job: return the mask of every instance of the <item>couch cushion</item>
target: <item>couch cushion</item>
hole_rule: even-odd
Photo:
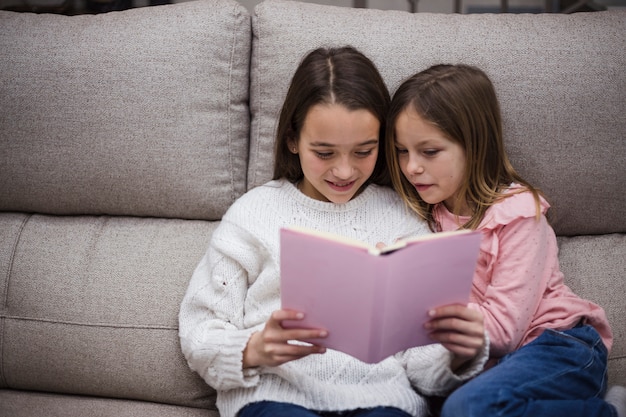
[[[211,219],[219,219],[227,208],[245,189],[249,128],[248,96],[250,41],[250,16],[246,9],[233,0],[204,0],[159,7],[149,7],[97,15],[64,16],[0,11],[0,127],[0,210],[64,214],[100,214]]]
[[[205,417],[219,417],[218,412],[201,409],[145,402],[87,397],[7,390],[0,390],[0,415],[14,417],[88,417]]]
[[[217,222],[101,216],[50,216],[0,213],[1,263],[0,289],[5,292],[0,299],[0,388],[139,400],[195,407],[214,408],[215,392],[196,374],[190,370],[181,352],[178,337],[178,311],[189,280],[196,265],[204,253]]]
[[[395,90],[401,81],[416,72],[436,63],[465,63],[479,66],[491,76],[499,93],[503,113],[506,144],[514,164],[523,176],[544,190],[553,205],[553,219],[557,233],[571,235],[626,231],[625,205],[626,149],[624,142],[626,103],[623,96],[626,89],[626,55],[623,48],[626,43],[626,12],[615,11],[594,13],[529,15],[501,14],[454,15],[354,9],[278,0],[268,0],[256,8],[253,18],[253,48],[251,97],[252,133],[248,188],[259,185],[272,176],[272,146],[277,116],[293,72],[307,51],[320,46],[352,44],[368,55],[378,66],[391,91]]]
[[[624,384],[626,380],[626,316],[624,312],[626,285],[626,235],[622,234],[610,234],[602,236],[559,237],[560,262],[562,270],[565,275],[565,282],[575,293],[586,299],[594,301],[605,309],[614,334],[614,344],[609,357],[609,385],[616,384]]]

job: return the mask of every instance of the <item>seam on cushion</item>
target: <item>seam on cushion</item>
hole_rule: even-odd
[[[228,104],[227,108],[228,132],[228,147],[229,163],[231,174],[231,203],[235,201],[240,195],[236,186],[236,175],[239,173],[234,169],[233,142],[233,122],[232,117],[233,96],[232,92],[233,84],[233,71],[235,64],[235,60],[238,42],[237,42],[238,30],[242,16],[240,5],[233,6],[233,14],[238,18],[232,25],[232,37],[230,59],[228,71]],[[248,184],[247,176],[248,174],[250,157],[249,152],[250,134],[251,132],[249,124],[247,131],[247,135],[248,146],[246,147],[248,151],[246,157],[246,169],[244,173],[244,180],[242,193],[246,192]],[[250,62],[248,65],[248,83],[250,87]],[[250,26],[252,18],[248,17],[248,25]],[[250,110],[247,111],[250,115]],[[249,96],[248,101],[249,104]]]
[[[3,306],[2,310],[7,311],[8,309],[8,291],[10,284],[11,272],[13,268],[13,265],[16,254],[17,248],[24,229],[26,224],[32,216],[32,214],[28,214],[23,220],[19,228],[15,239],[13,245],[7,268],[4,292]]]
[[[228,103],[227,108],[228,138],[229,169],[231,173],[231,200],[233,202],[236,194],[235,185],[235,177],[236,173],[234,169],[233,160],[233,153],[232,149],[233,143],[232,120],[232,90],[233,84],[232,80],[233,76],[233,69],[235,56],[236,34],[237,30],[236,29],[237,25],[235,22],[232,27],[232,37],[230,59],[228,70],[228,95],[227,99]],[[236,6],[233,6],[233,12],[236,16]]]
[[[27,214],[21,223],[14,241],[10,256],[6,273],[6,278],[4,288],[4,295],[2,313],[0,316],[0,340],[2,344],[0,347],[0,384],[10,388],[5,374],[4,367],[5,355],[4,357],[5,348],[4,344],[6,339],[5,330],[5,323],[7,315],[3,313],[8,312],[8,297],[11,275],[18,245],[25,227],[28,222],[31,218],[33,214]]]
[[[4,365],[4,353],[5,349],[4,345],[5,335],[5,328],[4,330],[5,320],[6,320],[4,316],[0,316],[0,342],[2,342],[2,346],[0,346],[0,386],[2,386],[10,388],[7,381],[5,376]]]
[[[259,54],[261,50],[260,45],[262,37],[260,31],[261,12],[261,8],[255,8],[254,16],[251,17],[251,43],[250,54],[249,87],[250,95],[249,99],[250,107],[250,116],[252,116],[252,82],[253,78],[256,82],[255,90],[256,112],[256,128],[254,132],[252,130],[252,117],[250,117],[249,144],[247,171],[246,179],[252,175],[251,180],[246,182],[246,192],[251,184],[256,186],[258,181],[257,177],[258,171],[259,150],[261,146],[259,138],[260,138],[261,124],[262,117],[260,93],[261,89],[260,64]],[[255,75],[253,76],[253,68],[255,68]],[[255,146],[253,151],[252,147],[253,142]],[[253,141],[253,134],[256,139]],[[256,43],[255,40],[255,31],[256,33]],[[254,151],[254,159],[252,154]]]
[[[178,326],[149,325],[115,324],[117,323],[89,323],[65,320],[56,320],[37,318],[22,316],[5,315],[4,319],[36,322],[54,324],[59,324],[89,327],[102,327],[124,329],[133,329],[156,330],[178,330]]]
[[[4,343],[6,337],[5,334],[5,320],[6,320],[4,316],[0,316],[0,342],[2,342],[2,346],[0,346],[0,386],[5,386],[3,387],[11,388],[8,383],[5,373],[4,368],[4,361],[5,359],[4,354],[5,350]]]

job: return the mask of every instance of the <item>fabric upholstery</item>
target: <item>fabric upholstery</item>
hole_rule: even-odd
[[[560,252],[559,261],[567,283],[574,292],[584,298],[595,302],[604,308],[613,331],[614,341],[609,358],[609,381],[614,384],[626,385],[626,313],[624,297],[626,293],[626,235],[617,233],[598,236],[562,237],[558,239]]]
[[[1,333],[0,355],[3,359],[0,377],[0,388],[4,388],[131,399],[197,407],[211,407],[215,394],[186,364],[178,343],[178,309],[193,270],[208,244],[215,222],[119,217],[17,215],[1,213],[0,230],[9,230],[7,241],[11,242],[10,273],[3,275],[0,287],[6,292],[1,300]]]
[[[249,122],[248,105],[250,18],[247,9],[233,1],[210,0],[153,8],[139,8],[118,13],[72,16],[0,12],[0,48],[4,57],[0,61],[0,126],[0,210],[64,214],[97,214],[148,216],[217,220],[245,188]]]
[[[0,416],[45,416],[217,416],[214,391],[187,367],[178,342],[178,310],[189,280],[224,212],[239,195],[271,178],[273,136],[278,112],[294,69],[307,51],[321,45],[355,45],[374,60],[392,92],[404,78],[437,62],[463,62],[483,67],[495,82],[502,103],[506,143],[517,170],[544,190],[553,205],[553,220],[559,239],[561,264],[567,284],[579,294],[605,307],[616,338],[609,362],[609,382],[626,384],[626,320],[623,297],[626,292],[626,166],[625,33],[626,13],[614,11],[568,15],[446,15],[353,9],[277,0],[260,3],[253,17],[233,0],[200,0],[97,15],[65,16],[0,11],[0,329]]]
[[[623,46],[626,42],[626,12],[581,13],[572,15],[552,14],[535,15],[497,14],[453,15],[343,8],[277,0],[269,0],[257,6],[253,20],[254,43],[251,76],[251,97],[252,125],[248,189],[261,184],[271,176],[272,143],[278,114],[293,72],[299,62],[309,50],[321,46],[353,45],[368,55],[378,66],[391,92],[407,77],[436,63],[465,63],[479,66],[490,75],[498,91],[503,113],[506,144],[514,165],[524,177],[541,188],[553,205],[552,220],[558,234],[573,235],[626,231],[626,193],[607,191],[623,189],[626,176],[626,148],[623,144],[626,125],[625,77],[626,57]]]
[[[79,396],[49,394],[45,393],[0,390],[0,404],[6,405],[4,416],[17,417],[65,417],[70,416],[93,417],[219,417],[218,411],[161,404]]]

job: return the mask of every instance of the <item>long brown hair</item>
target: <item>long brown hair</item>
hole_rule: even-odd
[[[294,184],[303,177],[299,157],[289,151],[289,143],[298,139],[307,114],[311,107],[318,104],[340,104],[350,110],[366,109],[380,121],[378,158],[372,175],[369,181],[381,185],[390,185],[390,179],[385,164],[385,122],[390,100],[389,92],[381,76],[372,61],[353,47],[347,46],[336,48],[319,48],[308,53],[296,70],[293,77],[280,113],[274,151],[274,168],[273,179],[285,178]]]
[[[490,206],[512,194],[506,192],[512,182],[523,185],[519,192],[529,190],[535,197],[538,217],[540,213],[540,191],[532,186],[517,173],[510,162],[504,147],[501,112],[494,86],[486,74],[478,68],[462,64],[456,65],[441,64],[433,66],[412,76],[400,85],[393,97],[387,119],[387,161],[393,185],[410,207],[427,221],[433,230],[440,228],[433,214],[434,205],[424,202],[413,186],[401,172],[395,149],[395,124],[400,114],[407,108],[411,108],[439,129],[451,140],[458,143],[464,148],[466,160],[464,180],[458,193],[459,203],[470,205],[473,213],[462,228],[476,229]]]

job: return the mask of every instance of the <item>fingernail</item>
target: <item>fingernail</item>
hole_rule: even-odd
[[[304,314],[300,312],[298,314],[297,312],[296,318],[298,319],[302,319],[304,318]]]

